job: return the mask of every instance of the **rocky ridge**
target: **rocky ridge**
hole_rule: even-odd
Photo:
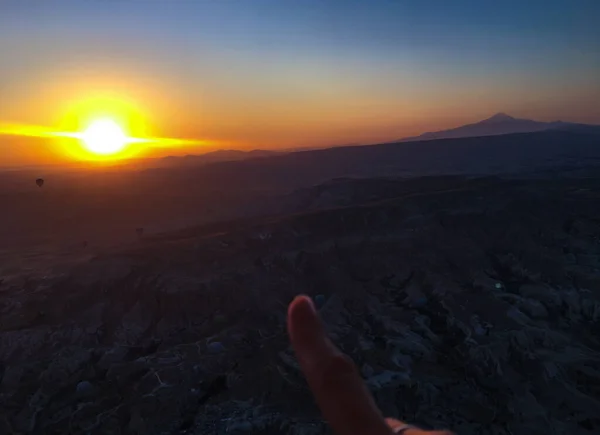
[[[0,284],[0,433],[63,434],[181,434],[318,434],[327,432],[299,371],[285,333],[285,307],[296,293],[314,295],[333,339],[353,358],[386,415],[397,416],[427,427],[449,427],[462,434],[497,434],[596,433],[600,425],[600,247],[600,177],[534,180],[472,179],[458,177],[416,181],[396,180],[348,180],[302,192],[289,200],[290,215],[205,226],[161,236],[132,248],[98,257],[57,276]],[[296,213],[293,204],[301,204],[308,212]]]

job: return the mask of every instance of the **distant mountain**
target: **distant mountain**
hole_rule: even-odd
[[[426,141],[400,142],[361,146],[335,147],[326,149],[277,154],[271,157],[212,163],[201,166],[166,166],[146,171],[143,176],[147,183],[146,190],[154,192],[166,192],[193,188],[236,186],[240,193],[246,195],[247,191],[274,190],[287,191],[329,181],[336,178],[403,177],[462,174],[477,175],[502,174],[526,174],[561,167],[579,168],[585,166],[600,167],[600,139],[599,135],[565,130],[548,130],[538,132],[463,138],[454,138]]]
[[[413,137],[404,138],[400,141],[414,141],[470,137],[500,135],[518,133],[526,133],[557,129],[560,130],[575,130],[589,132],[596,131],[600,131],[600,126],[569,123],[560,121],[550,122],[543,122],[525,119],[515,118],[504,113],[498,113],[489,118],[476,123],[466,125],[451,129],[434,132],[429,132]]]
[[[199,155],[169,156],[158,159],[156,159],[155,166],[192,166],[201,165],[219,162],[238,161],[254,158],[267,157],[283,154],[281,152],[257,149],[257,150],[248,151],[234,150],[219,150]]]

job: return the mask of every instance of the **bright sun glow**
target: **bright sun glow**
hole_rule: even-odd
[[[0,122],[0,137],[6,135],[53,139],[47,142],[50,153],[73,160],[95,162],[99,163],[119,161],[156,153],[169,152],[170,148],[189,146],[217,146],[215,141],[158,137],[154,135],[149,118],[129,99],[103,92],[80,100],[67,101],[62,109],[58,110],[54,127]]]
[[[82,132],[81,139],[88,150],[96,154],[103,155],[109,155],[118,153],[124,149],[128,142],[128,138],[121,127],[114,121],[110,119],[100,119],[92,122],[86,130]]]

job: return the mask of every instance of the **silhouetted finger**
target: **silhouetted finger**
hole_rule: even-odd
[[[309,385],[324,416],[338,435],[388,435],[392,433],[370,395],[353,362],[339,351],[327,337],[311,300],[305,296],[299,296],[290,305],[288,315],[288,329],[292,344]]]

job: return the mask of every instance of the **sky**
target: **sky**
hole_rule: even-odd
[[[107,107],[118,106],[134,121],[136,133],[163,137],[200,139],[229,148],[275,148],[365,143],[394,139],[474,122],[499,112],[541,120],[560,120],[600,124],[600,1],[596,0],[454,0],[0,0],[0,125],[13,123],[60,128],[74,127],[72,121],[89,101],[104,101]],[[54,159],[53,151],[45,140],[0,136],[0,164],[27,164]]]

